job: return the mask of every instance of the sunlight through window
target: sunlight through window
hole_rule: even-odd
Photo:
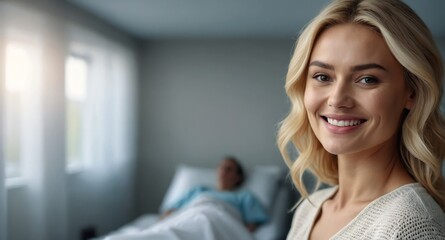
[[[85,125],[84,123],[87,92],[88,64],[85,59],[73,56],[69,56],[66,61],[65,82],[66,110],[66,138],[67,160],[67,165],[68,171],[74,171],[82,166],[84,149],[83,133]]]
[[[23,130],[23,114],[25,110],[25,96],[27,88],[31,80],[33,66],[32,61],[32,56],[30,56],[30,49],[25,45],[15,43],[11,43],[6,46],[5,71],[5,123],[5,154],[6,176],[8,178],[20,177],[21,175],[22,154]]]
[[[65,88],[66,97],[70,100],[75,101],[84,101],[86,97],[87,70],[87,63],[84,59],[75,57],[73,56],[69,56],[66,63],[66,73],[65,77],[66,81]]]
[[[6,90],[9,92],[18,92],[22,91],[25,87],[30,78],[31,67],[32,67],[29,54],[26,51],[24,47],[18,44],[9,44],[6,48],[6,63],[5,70]]]

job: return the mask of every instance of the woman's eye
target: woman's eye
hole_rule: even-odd
[[[364,77],[360,79],[359,82],[360,83],[366,85],[373,85],[378,83],[378,79],[373,77]]]
[[[316,74],[318,75],[314,75],[313,78],[321,82],[325,82],[329,80],[328,76],[321,74]]]

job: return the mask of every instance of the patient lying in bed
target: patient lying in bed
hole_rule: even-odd
[[[253,233],[248,231],[239,210],[233,207],[229,203],[205,196],[205,194],[201,194],[189,203],[173,212],[170,216],[159,222],[161,214],[155,213],[146,213],[95,240],[137,240],[148,239],[153,240],[167,239],[171,240],[176,239],[185,240],[189,239],[224,240],[243,239],[250,240],[272,240],[285,239],[289,230],[290,220],[289,210],[291,206],[289,186],[285,180],[287,169],[280,166],[270,165],[255,165],[245,172],[247,177],[243,184],[234,191],[239,192],[245,190],[252,193],[259,201],[266,211],[268,216],[267,223],[259,225]],[[219,186],[219,168],[200,167],[186,164],[179,164],[176,169],[175,173],[162,201],[159,210],[163,214],[190,192],[197,186],[209,186],[218,192]]]
[[[196,187],[191,190],[175,203],[174,202],[157,223],[142,231],[108,236],[105,240],[140,240],[145,239],[168,240],[188,240],[203,239],[214,240],[253,239],[253,235],[250,232],[255,230],[257,226],[268,221],[268,215],[263,207],[253,194],[246,190],[237,190],[244,180],[243,170],[236,159],[228,158],[223,160],[218,168],[218,184],[216,189],[200,186]]]
[[[183,208],[189,204],[195,199],[201,196],[205,196],[217,200],[224,202],[234,208],[238,212],[240,213],[242,221],[245,224],[249,231],[254,231],[259,224],[262,224],[268,221],[268,217],[264,208],[255,196],[250,192],[246,190],[237,190],[238,187],[241,186],[244,180],[244,172],[242,167],[236,159],[232,157],[226,157],[220,164],[217,171],[218,181],[217,189],[204,186],[198,186],[192,189],[175,203],[171,206],[168,206],[169,210],[164,213],[163,218],[169,215],[174,211]]]

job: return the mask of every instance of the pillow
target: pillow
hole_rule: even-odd
[[[179,164],[176,169],[175,174],[163,200],[160,208],[161,212],[167,210],[168,206],[171,206],[192,188],[196,186],[204,185],[205,186],[215,187],[217,184],[216,173],[216,169],[210,168],[191,166],[183,164]]]
[[[193,187],[202,185],[206,186],[215,187],[217,186],[217,177],[216,168],[210,168],[193,166],[182,164],[176,168],[175,174],[163,200],[160,209],[162,213],[164,211],[173,204]],[[278,188],[278,185],[285,175],[283,169],[278,166],[256,166],[246,173],[246,181],[241,188],[252,192],[263,205],[266,209],[270,209],[273,203],[274,197]]]

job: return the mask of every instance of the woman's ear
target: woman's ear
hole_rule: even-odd
[[[405,109],[410,110],[414,107],[415,103],[415,95],[414,91],[412,91],[408,99],[407,100],[405,107]]]

